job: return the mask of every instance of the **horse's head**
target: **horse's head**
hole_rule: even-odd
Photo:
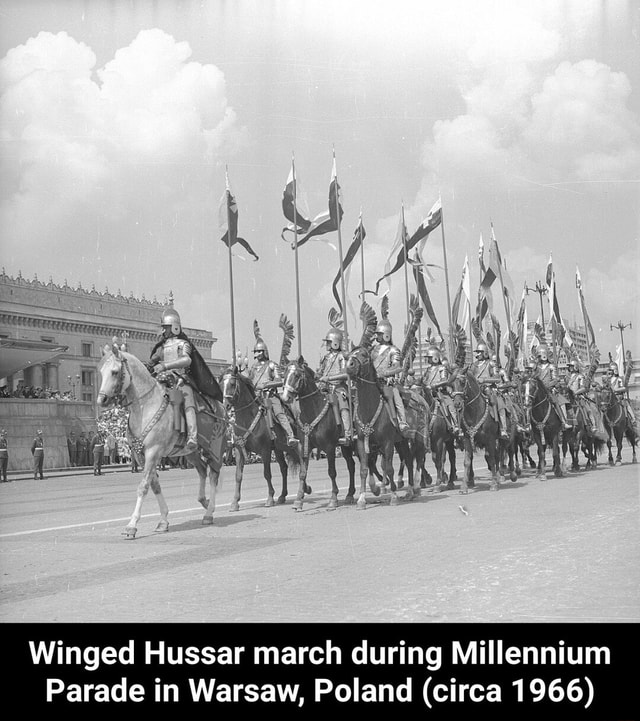
[[[101,384],[97,399],[97,406],[106,407],[115,402],[127,389],[131,382],[131,372],[125,372],[127,365],[126,358],[115,342],[110,346],[105,346],[103,350],[103,356],[98,368],[101,375]]]
[[[452,388],[452,394],[455,408],[459,411],[464,408],[465,394],[467,390],[469,375],[467,370],[462,368],[457,368],[450,379],[450,381]]]
[[[528,374],[524,382],[524,391],[523,402],[525,407],[531,407],[534,399],[538,390],[540,382],[534,375]]]
[[[222,390],[224,406],[228,408],[233,405],[233,401],[238,392],[238,374],[237,369],[229,369],[221,376],[220,383]]]
[[[598,394],[598,400],[599,406],[602,411],[606,411],[610,406],[614,405],[615,401],[615,395],[613,391],[610,386],[603,385]]]
[[[363,346],[358,346],[353,349],[347,357],[346,361],[345,370],[350,379],[354,380],[358,378],[366,378],[375,374],[371,361],[370,350]]]
[[[282,399],[288,404],[297,396],[304,392],[309,383],[313,381],[313,374],[302,356],[296,361],[290,362],[287,366],[285,371],[282,395]]]

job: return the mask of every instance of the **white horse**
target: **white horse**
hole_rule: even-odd
[[[135,509],[122,535],[129,540],[135,539],[143,501],[150,487],[156,496],[161,517],[155,532],[167,532],[169,527],[168,516],[169,509],[162,493],[158,477],[157,466],[161,458],[168,455],[181,441],[184,445],[184,435],[174,428],[174,411],[166,390],[149,372],[144,364],[132,354],[122,351],[114,341],[112,347],[106,346],[99,368],[102,379],[97,401],[98,406],[105,407],[122,396],[129,411],[128,432],[132,452],[144,457],[143,477],[138,487]],[[220,402],[211,400],[211,410],[198,411],[198,450],[187,455],[200,477],[198,501],[206,510],[202,521],[203,525],[212,525],[216,493],[222,461],[225,426],[224,408]],[[209,477],[210,499],[206,499],[205,484]]]

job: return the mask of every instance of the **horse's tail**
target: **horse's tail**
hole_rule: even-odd
[[[635,428],[629,424],[628,424],[625,430],[625,436],[632,447],[636,445],[638,441],[638,434]]]
[[[285,455],[288,471],[288,475],[294,482],[298,480],[300,471],[301,463],[300,459],[298,455],[294,453],[285,453]]]

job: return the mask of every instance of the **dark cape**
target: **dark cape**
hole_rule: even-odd
[[[191,364],[188,370],[188,373],[196,389],[205,396],[211,399],[222,402],[223,398],[222,391],[217,381],[211,372],[205,361],[193,343],[182,330],[176,337],[177,337],[190,343],[192,351],[191,356]],[[156,343],[151,352],[150,356],[152,359],[156,352],[164,343],[166,339],[163,337]]]

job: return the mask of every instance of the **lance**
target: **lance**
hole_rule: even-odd
[[[230,314],[231,330],[232,366],[234,373],[236,369],[236,348],[235,325],[234,296],[233,275],[231,225],[230,192],[228,174],[228,166],[225,166],[225,177],[226,185],[225,196],[227,219],[228,260],[229,268],[230,290]]]
[[[447,259],[445,238],[444,225],[444,214],[441,202],[441,228],[443,252],[446,290],[449,331],[449,356],[451,360],[454,358],[453,342],[452,313],[451,306]]]
[[[501,292],[503,299],[504,306],[507,323],[507,331],[509,340],[511,356],[510,356],[515,362],[515,351],[511,331],[511,317],[504,289],[502,269],[502,259],[494,233],[493,224],[491,223],[492,238],[496,244],[496,247],[498,251],[498,258],[499,278],[501,286]]]
[[[364,251],[364,236],[362,222],[362,207],[360,210],[359,224],[360,236],[360,255],[361,277],[361,301],[364,301],[365,295],[365,274]],[[363,317],[363,327],[367,324]]]
[[[292,152],[293,197],[294,235],[294,252],[295,274],[296,302],[296,312],[298,331],[297,335],[298,339],[298,357],[302,357],[301,342],[301,330],[300,307],[299,275],[298,254],[297,198],[297,184],[295,170],[295,160]]]
[[[336,167],[335,148],[333,151],[333,167],[336,186],[335,191],[335,210],[337,223],[338,243],[339,249],[341,290],[343,313],[345,343],[348,348],[348,327],[345,283],[344,278],[343,255],[342,248],[341,227],[340,210],[337,171]]]

